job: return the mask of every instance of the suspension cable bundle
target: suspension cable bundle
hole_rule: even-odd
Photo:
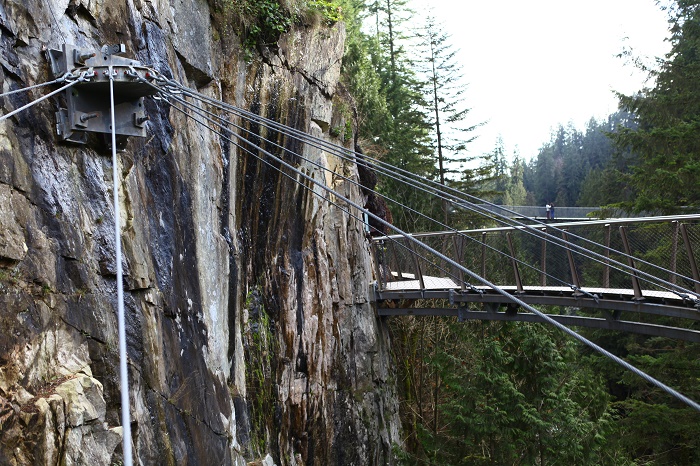
[[[427,254],[460,271],[547,322],[696,410],[700,411],[700,405],[606,350],[511,294],[387,221],[252,141],[242,134],[260,136],[251,131],[190,102],[186,98],[211,106],[225,113],[279,132],[298,141],[335,155],[341,159],[367,168],[439,199],[450,202],[508,226],[516,226],[529,234],[555,245],[563,247],[590,259],[613,264],[614,268],[630,275],[641,275],[641,279],[698,303],[700,298],[695,292],[589,250],[569,241],[478,205],[482,204],[506,213],[514,213],[508,209],[440,184],[433,180],[421,177],[377,159],[356,152],[204,95],[152,70],[152,82],[135,73],[135,78],[147,83],[159,92],[158,97],[198,124],[274,169],[356,220],[363,222],[365,216],[390,229]],[[122,380],[122,407],[125,461],[131,462],[131,451],[128,408],[128,382],[126,376],[126,344],[123,335],[124,303],[120,301],[119,316],[120,347]],[[0,117],[1,121],[89,78],[86,72],[78,76],[68,75],[54,81],[3,94],[0,97],[52,84],[69,82],[60,89]],[[454,234],[475,241],[475,239],[392,199],[374,190],[369,190],[385,199],[424,217]],[[582,237],[570,234],[574,238],[654,267],[661,272],[670,271]],[[118,194],[115,135],[112,131],[115,209],[118,209]],[[427,257],[414,251],[390,236],[384,237],[404,248],[421,259],[433,263]],[[295,152],[300,159],[327,172],[332,170]],[[121,257],[117,257],[118,294],[123,301],[120,282]],[[117,239],[117,255],[121,254],[118,219],[114,222]],[[353,179],[335,173],[343,180],[367,190]],[[543,222],[535,221],[553,231],[564,232]],[[265,143],[281,148],[276,142],[260,138]],[[449,275],[455,274],[432,263]],[[699,283],[692,279],[675,274],[688,281]],[[317,186],[325,195],[309,186]],[[480,290],[466,281],[466,286]],[[112,94],[112,113],[114,109],[114,98]],[[566,283],[557,277],[550,278]],[[310,184],[302,183],[302,179]]]
[[[160,91],[160,97],[198,124],[214,132],[224,140],[228,141],[289,178],[297,179],[298,183],[326,202],[339,205],[326,197],[331,195],[357,211],[352,217],[359,220],[364,215],[395,232],[424,251],[466,274],[476,281],[480,282],[535,315],[625,368],[636,374],[694,409],[700,411],[700,405],[606,350],[545,314],[431,247],[416,239],[408,233],[400,229],[333,189],[320,182],[242,135],[235,132],[230,126],[245,132],[245,129],[224,118],[202,109],[179,96],[184,95],[204,103],[212,104],[220,110],[225,110],[254,123],[264,123],[271,128],[316,147],[332,149],[328,152],[344,155],[345,159],[358,163],[358,154],[309,135],[301,136],[301,132],[277,123],[273,124],[261,117],[203,95],[172,80],[159,76],[152,85]],[[320,193],[303,185],[298,179],[303,179],[325,191],[326,195],[322,197]],[[293,154],[308,163],[314,163],[299,153]],[[263,142],[277,144],[264,138],[260,138]],[[196,118],[187,111],[197,114],[201,119]],[[180,104],[185,108],[177,108],[174,102]],[[270,161],[273,161],[281,167],[273,166]],[[345,212],[350,213],[348,208],[341,208]],[[282,168],[286,168],[291,173],[285,173]],[[440,193],[437,189],[436,196]]]

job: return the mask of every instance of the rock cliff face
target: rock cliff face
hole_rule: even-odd
[[[310,191],[310,182],[291,179],[161,102],[147,98],[148,137],[131,139],[119,159],[122,240],[134,464],[278,464],[283,465],[392,464],[392,448],[399,443],[397,408],[385,331],[367,302],[372,271],[361,224]],[[111,199],[111,158],[96,143],[83,146],[57,142],[55,127],[56,100],[47,100],[0,123],[0,464],[119,464],[121,454],[114,226]],[[279,47],[247,65],[232,34],[211,22],[212,13],[206,0],[6,0],[0,3],[0,73],[4,92],[52,80],[44,52],[65,42],[96,50],[106,43],[126,43],[127,54],[199,92],[275,119],[316,136],[350,147],[343,130],[350,115],[337,87],[345,33],[342,26],[299,25],[280,39]],[[357,167],[328,153],[251,125],[250,130],[314,161],[289,158],[309,175],[363,204],[360,189],[318,166],[357,179]],[[3,115],[50,91],[45,88],[0,98]]]

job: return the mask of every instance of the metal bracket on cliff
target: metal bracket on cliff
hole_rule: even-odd
[[[146,136],[145,124],[148,119],[144,109],[144,97],[158,92],[145,81],[151,77],[148,68],[141,66],[140,62],[120,55],[125,53],[125,45],[106,45],[98,52],[87,51],[65,43],[61,50],[51,49],[47,53],[53,75],[57,78],[69,73],[76,75],[84,73],[90,78],[64,91],[65,107],[61,106],[56,114],[58,135],[62,140],[76,143],[85,144],[89,132],[111,134],[110,72],[114,78],[115,112],[115,121],[117,140],[117,146],[125,146],[127,136]]]

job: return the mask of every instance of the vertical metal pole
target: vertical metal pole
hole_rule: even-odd
[[[631,276],[635,299],[639,300],[643,299],[643,298],[636,268],[630,249],[625,226],[620,226],[619,229],[621,237],[627,258],[628,264],[633,270],[632,274]]]
[[[570,268],[571,279],[573,283],[577,288],[581,288],[581,286],[572,251],[570,247],[566,247],[567,256]],[[569,241],[567,231],[563,229],[562,234],[563,240],[568,243]],[[578,292],[575,292],[574,295],[578,295]]]
[[[670,266],[671,273],[669,279],[670,283],[677,284],[677,263],[678,241],[680,221],[674,220],[672,223],[673,232],[672,235],[672,254]]]
[[[117,299],[118,307],[118,328],[120,363],[121,416],[123,433],[123,453],[125,466],[132,466],[133,462],[132,455],[129,389],[127,363],[127,355],[125,329],[125,317],[123,288],[120,213],[119,198],[119,181],[116,139],[115,105],[114,100],[114,82],[113,69],[111,64],[108,69],[110,81],[111,121],[112,151],[113,179],[114,212],[115,234],[116,262]]]
[[[464,244],[464,240],[461,236],[453,235],[453,239],[455,251],[456,262],[460,264],[462,263],[463,258]],[[458,275],[462,291],[466,291],[466,284],[464,280],[464,275],[462,269],[457,269],[457,275]]]
[[[688,237],[687,229],[685,224],[681,224],[680,229],[685,245],[691,268],[695,282],[695,291],[700,294],[700,276],[695,258],[693,252],[692,247],[689,236]]]
[[[541,267],[540,265],[541,273],[541,286],[543,287],[547,286],[547,276],[546,272],[547,256],[547,241],[545,236],[542,237],[541,254]],[[546,228],[541,229],[546,235],[547,230]]]
[[[481,237],[481,241],[482,245],[481,250],[481,277],[485,279],[486,279],[486,232],[482,232]]]
[[[514,246],[512,241],[512,237],[510,232],[506,233],[507,240],[511,255],[511,260],[514,271],[515,278],[517,290],[519,293],[523,293],[524,289],[522,283],[517,262],[515,255],[515,251]]]
[[[425,285],[420,264],[420,261],[417,254],[416,255],[415,248],[413,242],[408,242],[408,246],[411,252],[411,255],[413,259],[415,268],[415,274],[418,279],[421,290],[425,290]]]
[[[607,259],[605,262],[603,273],[603,288],[610,288],[610,264],[609,260],[610,256],[611,232],[611,225],[606,223],[604,227],[605,229],[606,240],[605,244],[606,248],[604,251],[604,254]]]
[[[401,264],[399,264],[398,255],[397,255],[395,246],[393,241],[389,240],[386,250],[387,255],[391,250],[390,256],[393,260],[394,268],[397,274],[397,279],[402,280],[403,279],[402,270]],[[391,263],[391,260],[384,260],[385,264],[388,269],[389,267],[389,275],[388,279],[391,280],[393,279]]]

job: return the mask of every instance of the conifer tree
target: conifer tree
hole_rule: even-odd
[[[700,91],[698,84],[700,80],[700,3],[696,0],[678,0],[671,10],[671,50],[662,62],[659,70],[651,73],[656,78],[654,87],[631,96],[620,95],[621,106],[634,114],[638,125],[637,129],[623,128],[612,137],[621,152],[630,149],[638,158],[638,163],[629,179],[637,194],[632,204],[634,211],[656,211],[666,213],[675,212],[685,206],[700,206],[700,189],[697,182],[700,175]]]
[[[423,89],[430,119],[432,145],[435,155],[439,180],[445,186],[451,179],[450,175],[459,173],[465,162],[473,162],[477,157],[467,157],[467,145],[475,139],[474,131],[479,125],[465,123],[471,109],[464,106],[464,97],[466,86],[463,81],[462,67],[457,58],[457,51],[450,42],[451,37],[436,21],[435,17],[429,13],[418,36],[420,46],[416,59],[418,71],[424,82]],[[443,201],[443,213],[444,223],[449,224],[449,207],[447,201]],[[467,174],[471,177],[475,175],[474,171]]]
[[[372,59],[381,82],[381,91],[386,98],[388,114],[385,129],[381,134],[376,134],[373,140],[379,155],[387,162],[409,172],[431,179],[435,177],[435,171],[430,159],[431,152],[429,134],[430,127],[424,110],[425,106],[419,83],[404,48],[406,37],[403,27],[411,12],[407,6],[407,0],[382,0],[376,3],[379,28],[377,32],[378,54]],[[435,225],[410,209],[413,209],[430,217],[434,216],[436,202],[430,197],[419,191],[389,177],[380,178],[379,189],[389,197],[398,202],[390,206],[397,227],[411,231],[435,229]]]

